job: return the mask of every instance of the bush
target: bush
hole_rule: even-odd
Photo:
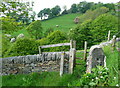
[[[93,35],[94,41],[99,42],[104,41],[102,40],[106,40],[108,33],[109,30],[111,30],[111,39],[112,37],[112,36],[116,34],[117,32],[118,34],[118,21],[117,17],[114,16],[109,14],[105,14],[101,15],[94,20],[91,25],[91,32]]]
[[[2,57],[4,57],[6,52],[7,52],[9,48],[11,45],[10,40],[6,37],[4,37],[6,36],[2,34]]]
[[[64,43],[69,42],[66,37],[65,34],[60,31],[55,31],[51,33],[45,38],[43,38],[39,40],[38,39],[38,43],[41,45],[46,45],[53,44]],[[56,47],[45,49],[43,50],[46,51],[55,51],[53,52],[57,51],[61,51],[68,50],[68,47],[67,46],[64,46],[60,47]]]
[[[92,11],[93,10],[87,10],[86,13],[80,16],[80,23],[82,23],[86,21],[87,20],[92,19],[93,20],[102,14],[106,13],[110,10],[109,9],[105,7],[102,7],[98,8]]]
[[[2,17],[1,19],[0,17],[2,29],[1,27],[0,30],[2,30],[2,33],[10,34],[14,32],[15,31],[19,30],[21,27],[19,26],[23,23],[19,22],[16,22],[15,19],[11,19],[8,17]]]
[[[16,56],[25,55],[29,55],[38,54],[38,46],[37,42],[33,39],[24,38],[22,39],[18,39],[10,48],[6,53],[5,57],[6,55],[6,57],[11,56]]]
[[[92,36],[90,32],[91,29],[90,28],[92,20],[86,20],[88,21],[83,22],[85,23],[79,24],[73,29],[72,29],[69,31],[69,35],[70,39],[76,40],[77,48],[78,50],[83,49],[84,45],[84,42],[87,41],[88,42],[88,46],[91,46],[92,42],[91,44],[92,38]]]
[[[77,84],[73,86],[82,86],[87,87],[94,86],[92,87],[106,86],[110,86],[109,75],[109,69],[105,67],[99,66],[96,67],[98,68],[94,68],[92,69],[92,73],[87,73],[83,75],[82,76],[79,80],[75,81],[74,80],[74,84]]]
[[[28,26],[26,29],[30,35],[34,38],[34,36],[37,40],[38,39],[42,38],[43,34],[42,27],[41,26],[41,22],[42,21],[38,20],[33,22],[29,25]]]

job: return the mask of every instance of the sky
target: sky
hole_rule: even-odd
[[[71,5],[75,3],[76,4],[77,4],[82,1],[93,2],[98,3],[96,2],[110,3],[116,3],[120,0],[31,0],[35,2],[34,3],[33,9],[36,13],[36,14],[41,10],[45,8],[52,8],[57,5],[58,5],[62,8],[60,9],[64,8],[62,7],[66,5],[68,10],[71,6]]]

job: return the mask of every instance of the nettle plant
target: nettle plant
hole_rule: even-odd
[[[100,66],[96,66],[98,67],[92,69],[92,73],[88,73],[84,74],[80,80],[80,86],[109,86],[109,69],[105,67]]]

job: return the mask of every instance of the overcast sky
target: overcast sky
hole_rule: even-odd
[[[32,0],[34,1],[34,5],[33,10],[37,13],[41,10],[45,8],[51,8],[57,5],[59,5],[62,9],[65,4],[67,7],[67,9],[69,9],[73,3],[77,4],[82,1],[93,2],[97,2],[110,3],[115,3],[119,1],[120,0]]]

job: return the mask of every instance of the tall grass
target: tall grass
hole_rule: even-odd
[[[106,45],[103,49],[106,57],[106,64],[110,71],[110,77],[109,75],[110,81],[110,85],[112,86],[116,86],[114,85],[118,84],[118,73],[119,75],[118,70],[118,51],[115,49],[113,52],[111,45],[107,46]],[[114,82],[113,80],[114,78]]]

